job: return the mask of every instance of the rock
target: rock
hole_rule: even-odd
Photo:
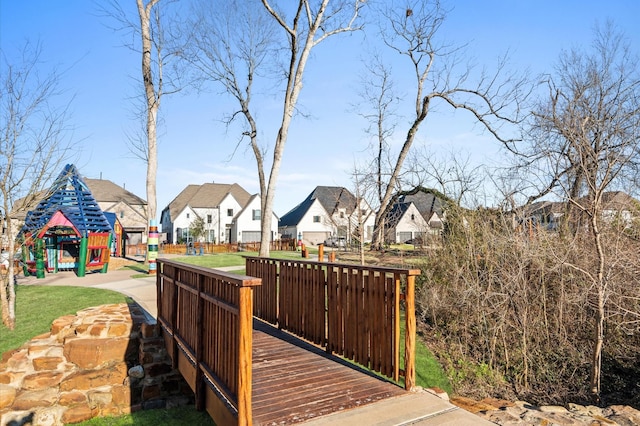
[[[64,350],[64,354],[67,360],[77,365],[83,369],[89,369],[94,368],[116,361],[122,362],[126,359],[127,353],[131,351],[130,346],[133,343],[127,338],[118,338],[116,339],[102,338],[91,339],[87,338],[77,338],[79,339],[68,340],[65,345]]]
[[[66,424],[67,423],[76,423],[88,420],[93,417],[92,410],[88,404],[80,404],[65,411],[62,417],[62,421]]]
[[[40,426],[57,426],[61,424],[61,418],[65,409],[56,406],[44,409],[38,410],[35,414],[33,424]]]
[[[0,384],[0,410],[11,406],[15,399],[17,390],[14,387],[3,384]]]
[[[569,411],[564,407],[560,406],[559,406],[540,406],[539,409],[541,412],[550,413],[565,413]]]
[[[87,398],[85,394],[81,392],[77,391],[71,391],[73,392],[62,393],[59,398],[58,404],[62,406],[71,406],[76,405],[87,402]]]
[[[120,363],[109,368],[105,368],[98,370],[93,370],[81,371],[70,375],[64,378],[60,385],[60,391],[85,390],[95,388],[107,385],[121,385],[126,377],[127,367],[125,363]]]
[[[64,362],[64,358],[58,357],[44,356],[46,357],[41,357],[32,359],[33,366],[36,371],[51,370],[56,370],[60,363]]]
[[[137,378],[139,379],[144,377],[145,375],[144,367],[140,365],[137,365],[129,369],[128,374],[131,377]]]
[[[47,371],[42,372],[38,372],[34,374],[26,375],[23,379],[22,385],[23,389],[32,390],[42,389],[57,386],[61,381],[63,377],[63,373],[59,372]]]
[[[57,400],[57,391],[51,387],[47,389],[21,392],[16,397],[12,405],[12,410],[32,410],[39,407],[48,407],[53,405]]]

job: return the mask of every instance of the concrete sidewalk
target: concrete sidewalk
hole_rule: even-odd
[[[464,426],[493,424],[442,399],[435,395],[425,392],[416,392],[366,405],[353,409],[325,416],[305,422],[308,426],[351,425],[403,426],[410,425],[428,426],[435,425],[449,425]],[[56,274],[45,274],[45,278],[28,277],[18,276],[18,285],[43,285],[92,287],[117,291],[134,299],[146,312],[150,319],[156,320],[157,314],[156,275],[140,278],[131,278],[138,273],[130,269],[109,271],[105,274],[91,272],[84,277],[77,277],[74,272],[60,272]],[[219,268],[224,271],[242,270],[244,266]]]

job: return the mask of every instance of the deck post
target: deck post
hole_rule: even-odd
[[[238,359],[238,393],[237,397],[238,423],[239,426],[252,426],[252,420],[252,356],[253,310],[252,301],[252,287],[248,286],[239,288],[239,298],[238,303],[239,307],[238,320],[239,338]]]
[[[410,273],[407,276],[407,280],[405,296],[405,318],[406,322],[405,333],[405,389],[409,391],[415,387],[415,355],[416,333],[415,300],[415,276]]]

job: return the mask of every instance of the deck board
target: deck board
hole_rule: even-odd
[[[321,416],[357,407],[392,397],[407,394],[403,388],[386,381],[337,357],[329,355],[321,349],[275,328],[258,320],[254,320],[253,343],[253,380],[252,405],[254,425],[284,425],[300,423]]]

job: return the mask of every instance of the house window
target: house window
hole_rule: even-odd
[[[190,217],[190,213],[186,213],[186,218],[189,219]]]
[[[209,214],[207,216],[207,223],[210,224],[212,223],[212,216],[213,215]]]
[[[124,218],[124,211],[120,211],[120,218]]]
[[[232,217],[233,215],[233,209],[227,209],[227,216]]]
[[[313,222],[316,223],[320,223],[320,216],[313,216]]]
[[[342,220],[345,216],[345,213],[342,211],[340,211],[339,216]]]
[[[415,215],[413,214],[411,214],[411,220],[414,221],[415,221]]]
[[[252,211],[252,219],[255,220],[261,220],[261,210],[259,209],[255,209],[253,210]]]

